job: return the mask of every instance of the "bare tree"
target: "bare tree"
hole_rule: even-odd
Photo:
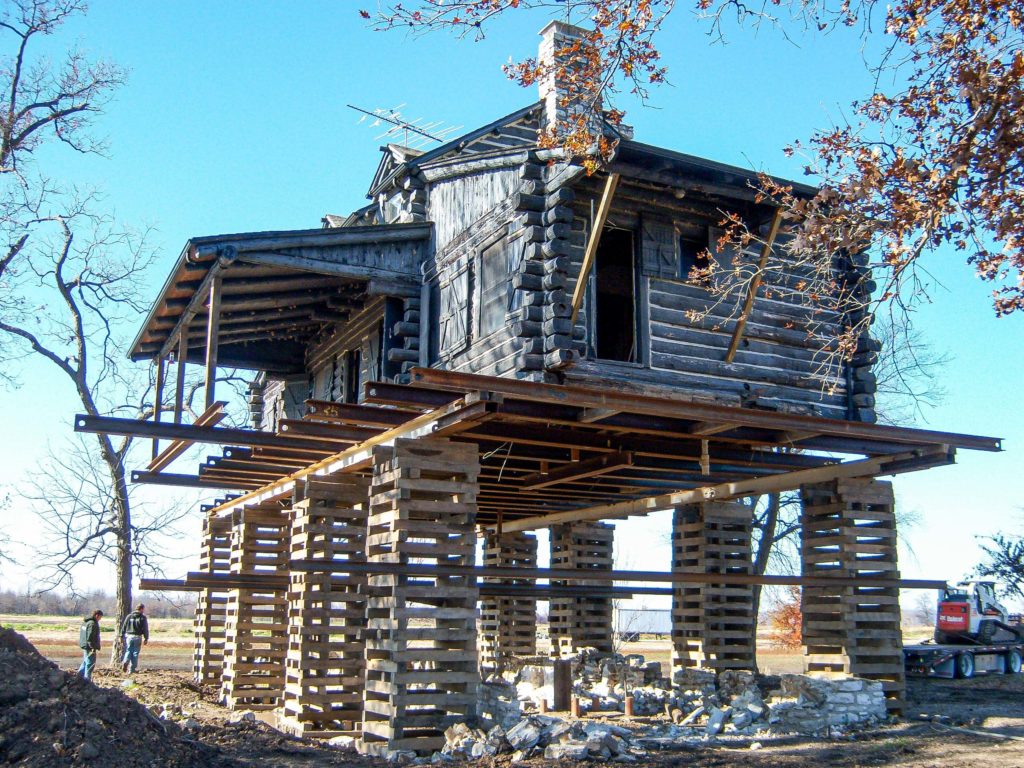
[[[82,0],[13,0],[0,13],[0,40],[5,48],[0,73],[0,227],[6,244],[0,254],[0,356],[6,380],[13,380],[11,361],[30,355],[49,364],[71,386],[87,414],[117,411],[117,393],[125,382],[117,353],[125,323],[134,320],[142,309],[138,302],[142,275],[150,260],[145,237],[117,228],[109,218],[95,212],[96,194],[63,188],[36,165],[37,149],[53,141],[81,153],[103,152],[105,142],[93,133],[93,120],[125,78],[123,70],[107,62],[91,62],[79,49],[71,48],[60,63],[34,53],[40,38],[55,34],[67,19],[86,10]],[[96,436],[92,449],[104,470],[108,501],[107,518],[118,566],[118,618],[126,614],[131,601],[132,554],[132,514],[124,460],[129,445],[115,445],[107,435]]]

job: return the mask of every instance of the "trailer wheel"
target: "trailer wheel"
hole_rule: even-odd
[[[1022,658],[1021,653],[1017,650],[1011,650],[1007,653],[1006,662],[1006,674],[1020,674],[1022,667]]]
[[[973,677],[975,669],[975,662],[973,654],[968,652],[957,654],[955,661],[955,676],[959,679],[967,679]]]

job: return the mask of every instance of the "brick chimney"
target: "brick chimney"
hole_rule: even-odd
[[[550,129],[573,118],[576,110],[584,108],[589,102],[587,94],[580,91],[579,86],[571,83],[563,76],[553,71],[545,74],[538,82],[539,96],[544,103],[544,129]],[[561,65],[582,66],[582,60],[572,61],[572,55],[558,53],[578,40],[585,39],[588,31],[582,28],[560,21],[552,21],[540,31],[541,40],[538,53],[538,62],[543,65],[547,65],[554,61]],[[596,121],[591,127],[591,134],[602,135],[602,125],[599,102]],[[566,104],[561,103],[567,95],[569,99]]]

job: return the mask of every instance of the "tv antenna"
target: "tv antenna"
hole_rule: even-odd
[[[371,119],[370,126],[374,128],[383,124],[389,126],[375,138],[379,139],[386,137],[393,138],[401,136],[403,146],[414,149],[418,149],[431,142],[442,143],[463,126],[452,126],[444,127],[442,121],[424,122],[422,117],[407,121],[399,110],[405,106],[404,102],[393,108],[378,108],[369,110],[350,104],[346,106],[361,114],[359,124]]]

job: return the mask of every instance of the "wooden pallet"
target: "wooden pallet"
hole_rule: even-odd
[[[374,755],[393,750],[412,750],[426,755],[444,746],[443,731],[453,723],[464,721],[475,714],[479,675],[477,667],[476,630],[478,591],[474,577],[418,577],[395,575],[375,575],[368,578],[366,670],[361,750]],[[478,450],[475,445],[434,438],[396,441],[393,448],[375,448],[367,547],[367,561],[392,564],[423,563],[470,566],[475,561]]]
[[[344,562],[365,562],[369,480],[348,474],[326,478],[310,478],[304,485],[304,498],[294,505],[290,541],[292,559],[332,560],[338,564],[335,571],[314,573],[292,572],[288,595],[288,642],[285,660],[285,684],[278,719],[281,728],[299,736],[357,735],[361,726],[364,673],[363,629],[365,625],[366,574],[345,573]]]
[[[261,588],[230,589],[226,617],[226,637],[221,692],[222,702],[231,709],[267,710],[279,706],[283,690],[288,621],[286,593],[282,590]],[[249,505],[233,516],[230,573],[252,575],[281,572],[287,569],[289,557],[290,511],[276,504]]]
[[[673,668],[698,668],[719,671],[730,669],[753,669],[755,663],[753,592],[752,586],[678,583],[674,588],[672,616]],[[707,502],[677,508],[674,513],[672,538],[674,571],[697,573],[752,574],[751,547],[752,511],[747,505],[730,502]]]
[[[536,615],[536,598],[487,596],[481,599],[479,630],[480,662],[481,670],[500,671],[508,658],[536,656],[537,650]],[[533,568],[537,567],[537,540],[535,535],[527,533],[515,533],[498,536],[492,533],[484,540],[483,563],[487,566]],[[492,579],[483,580],[487,583],[516,584],[532,585],[533,581],[521,579]]]
[[[193,662],[193,676],[196,683],[220,685],[223,666],[228,591],[205,589],[198,592],[194,623]],[[199,569],[203,573],[225,573],[229,571],[231,544],[231,519],[207,516],[203,522]]]
[[[550,601],[549,616],[549,628],[552,654],[558,656],[572,655],[582,648],[592,647],[606,653],[613,652],[613,614],[611,597],[555,597]],[[551,527],[551,568],[556,569],[611,570],[613,565],[614,526],[606,523],[580,522]],[[571,586],[603,585],[601,582],[583,581],[572,581]],[[552,586],[565,585],[569,582],[552,580]]]
[[[839,675],[854,675],[882,682],[890,711],[902,711],[905,698],[905,679],[898,589],[872,587],[804,588],[802,600],[805,671]],[[883,576],[898,579],[895,510],[891,483],[871,480],[843,480],[801,488],[803,515],[802,559],[804,574],[856,577]]]

